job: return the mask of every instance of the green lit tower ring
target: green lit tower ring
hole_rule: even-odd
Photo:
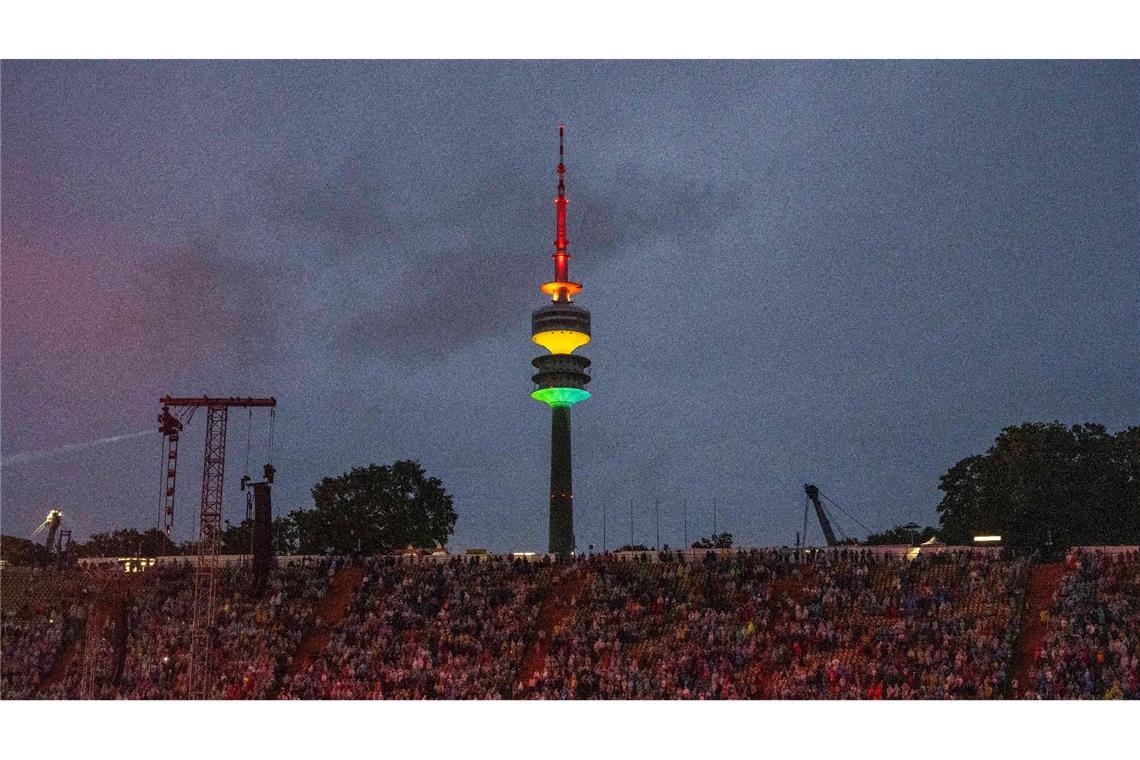
[[[557,233],[554,252],[555,278],[540,287],[553,301],[532,313],[532,341],[548,350],[549,354],[537,357],[531,362],[537,372],[531,377],[536,387],[530,396],[551,406],[552,417],[549,519],[549,553],[567,555],[574,551],[572,465],[571,448],[571,406],[591,396],[585,387],[590,381],[590,359],[572,352],[591,341],[590,312],[574,304],[570,298],[582,290],[581,284],[568,280],[568,241],[566,235],[566,209],[569,202],[565,196],[563,150],[564,127],[559,127],[558,194],[556,200]]]

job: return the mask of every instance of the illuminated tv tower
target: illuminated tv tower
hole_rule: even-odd
[[[590,360],[572,352],[591,341],[590,312],[572,303],[572,296],[582,291],[582,285],[568,279],[568,241],[566,235],[567,199],[565,195],[563,148],[564,126],[559,127],[558,191],[556,201],[556,234],[554,258],[554,280],[541,285],[541,291],[553,300],[532,313],[532,341],[548,350],[549,354],[535,358],[531,363],[537,371],[532,378],[537,387],[531,394],[532,398],[550,405],[552,413],[549,527],[549,552],[558,555],[569,555],[574,549],[572,468],[571,463],[571,406],[592,396],[584,387],[590,382]]]

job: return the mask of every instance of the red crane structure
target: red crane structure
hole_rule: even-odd
[[[222,515],[227,425],[229,408],[270,407],[271,441],[276,398],[228,397],[179,397],[165,396],[160,399],[162,411],[158,419],[160,432],[164,434],[165,484],[163,491],[163,510],[166,532],[169,537],[173,522],[178,440],[183,425],[198,408],[207,408],[207,417],[194,591],[191,643],[187,672],[187,698],[210,698],[211,666],[211,629],[214,617],[214,602],[216,590],[215,570],[218,560]],[[185,420],[171,413],[172,408],[182,410]]]
[[[158,418],[159,426],[159,431],[163,436],[163,445],[162,449],[164,453],[163,523],[166,536],[169,541],[172,532],[175,502],[176,469],[179,439],[179,435],[183,427],[183,422],[170,412],[169,406],[164,405]]]

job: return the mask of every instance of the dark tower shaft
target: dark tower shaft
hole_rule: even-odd
[[[573,499],[571,445],[571,408],[567,406],[554,406],[552,412],[551,461],[549,522],[549,551],[554,554],[565,555],[573,551],[575,544],[573,526]]]

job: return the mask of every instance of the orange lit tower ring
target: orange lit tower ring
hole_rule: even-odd
[[[556,280],[544,283],[540,287],[541,292],[551,296],[553,300],[558,301],[561,294],[571,297],[577,294],[583,290],[583,286],[579,283],[573,282],[560,282]]]

